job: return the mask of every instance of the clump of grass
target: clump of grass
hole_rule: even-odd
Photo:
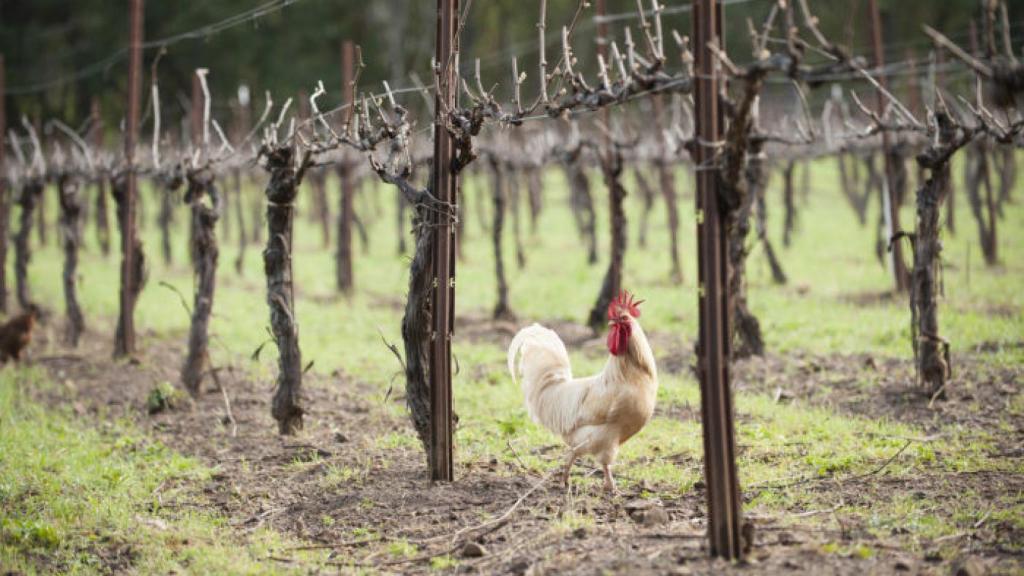
[[[390,555],[399,558],[410,558],[415,556],[418,552],[417,546],[403,539],[399,539],[388,544],[387,550]]]
[[[451,571],[458,567],[458,561],[450,555],[443,555],[431,558],[431,570],[436,571]]]
[[[153,414],[173,409],[181,403],[185,398],[184,393],[166,381],[162,381],[155,386],[147,396],[146,404],[148,413]]]

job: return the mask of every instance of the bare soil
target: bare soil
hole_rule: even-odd
[[[152,415],[147,410],[147,396],[160,381],[176,383],[184,354],[184,335],[171,341],[147,334],[141,341],[146,352],[136,363],[110,360],[110,337],[92,334],[79,350],[43,353],[49,343],[36,341],[33,361],[46,367],[60,385],[36,394],[49,405],[72,407],[77,414],[97,419],[128,417],[151,437],[214,468],[214,475],[202,485],[165,486],[158,495],[165,510],[217,509],[237,536],[268,526],[312,547],[331,551],[331,562],[321,567],[299,563],[294,549],[275,550],[266,560],[322,572],[346,572],[351,567],[369,566],[385,573],[427,573],[433,558],[449,554],[459,562],[457,572],[497,574],[569,574],[814,573],[855,574],[882,573],[947,574],[961,567],[1012,572],[1024,566],[1020,551],[1024,535],[1005,524],[981,523],[951,541],[923,541],[898,532],[881,539],[865,531],[863,518],[801,510],[780,514],[749,514],[754,530],[754,552],[740,565],[706,559],[704,493],[700,485],[682,496],[645,499],[637,492],[613,498],[596,493],[569,492],[523,468],[494,459],[458,462],[455,483],[433,486],[427,479],[423,453],[417,446],[382,447],[381,438],[409,428],[405,419],[384,409],[384,395],[376,387],[338,376],[306,375],[306,428],[299,437],[279,437],[269,413],[273,382],[255,377],[243,366],[225,367],[216,374],[228,398],[237,433],[233,435],[222,391],[210,386],[198,399]],[[780,394],[780,401],[824,405],[874,418],[889,417],[935,430],[954,422],[983,427],[998,421],[1008,393],[1019,389],[1021,367],[986,369],[972,356],[957,358],[950,400],[930,407],[913,388],[911,368],[906,361],[863,356],[825,357],[793,355],[747,360],[736,366],[737,389]],[[806,486],[830,499],[869,503],[911,493],[945,502],[968,490],[993,496],[1024,493],[1024,477],[1003,473],[922,475],[909,479],[872,474],[838,483],[812,480]],[[664,371],[688,370],[693,346],[664,335],[652,335]],[[470,318],[459,325],[462,337],[505,345],[517,326]],[[997,443],[1005,458],[1020,459],[1024,433],[1018,420],[1015,430]],[[589,527],[552,529],[553,522],[582,512],[596,519]],[[585,328],[564,327],[570,347],[597,346]],[[417,545],[410,556],[397,555],[388,545],[402,540]],[[114,573],[131,573],[131,564],[120,555],[107,566]],[[838,541],[851,552],[825,551],[824,544]],[[956,545],[956,557],[939,556],[939,548]],[[673,494],[670,486],[648,486],[653,493]],[[687,465],[699,465],[699,455],[680,455]],[[851,551],[862,544],[875,552],[868,557]],[[540,450],[557,461],[562,453],[551,447]],[[748,487],[747,499],[761,490],[786,487]],[[510,508],[539,484],[510,515]],[[574,475],[595,473],[582,465]],[[356,528],[372,531],[354,538]],[[691,410],[680,418],[700,418]],[[346,470],[344,480],[329,482]]]

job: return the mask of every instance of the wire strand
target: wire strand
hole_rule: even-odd
[[[143,49],[165,48],[186,40],[205,38],[249,22],[254,22],[302,0],[271,0],[260,5],[210,24],[191,30],[141,44]],[[5,92],[9,95],[22,95],[44,91],[103,73],[128,56],[129,48],[125,46],[106,57],[82,68],[76,72],[48,80],[17,86],[8,86]]]

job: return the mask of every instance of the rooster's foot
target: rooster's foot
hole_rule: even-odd
[[[604,489],[605,493],[611,496],[621,496],[621,493],[618,489],[612,474],[610,465],[604,465],[603,469],[604,473]]]

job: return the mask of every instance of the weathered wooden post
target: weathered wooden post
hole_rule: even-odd
[[[354,285],[352,238],[355,186],[352,175],[353,168],[347,159],[343,159],[338,168],[340,184],[340,208],[338,216],[336,266],[336,277],[337,289],[344,294],[350,293]],[[342,72],[344,103],[347,107],[345,116],[347,125],[352,116],[355,95],[353,82],[354,68],[354,43],[347,39],[342,46]]]
[[[135,209],[137,190],[135,151],[138,130],[141,92],[141,80],[144,0],[130,0],[130,54],[128,88],[127,121],[125,136],[126,181],[125,195],[123,200],[125,213],[122,231],[122,251],[119,328],[115,342],[115,356],[130,356],[136,352],[134,320],[134,311],[136,302],[135,255],[136,218]]]
[[[743,555],[741,504],[738,479],[736,474],[732,395],[730,387],[730,342],[728,293],[726,289],[728,274],[728,236],[718,197],[719,173],[714,167],[715,155],[711,146],[698,145],[694,154],[697,171],[697,217],[699,325],[698,362],[701,396],[705,480],[707,493],[709,552],[714,556],[736,559]],[[724,48],[721,23],[721,6],[717,0],[693,0],[693,31],[696,76],[695,103],[696,138],[701,144],[721,141],[723,116],[719,100],[721,75],[708,44],[715,43]]]
[[[453,481],[453,436],[451,374],[451,343],[454,314],[455,266],[455,229],[449,215],[438,210],[434,215],[433,230],[434,240],[432,308],[433,332],[430,360],[430,459],[431,479],[435,481]],[[455,153],[453,139],[446,127],[446,113],[457,106],[458,86],[457,36],[459,0],[437,0],[436,50],[435,65],[439,67],[435,106],[434,147],[432,186],[435,197],[441,203],[450,204],[455,203],[458,179],[453,166]]]

